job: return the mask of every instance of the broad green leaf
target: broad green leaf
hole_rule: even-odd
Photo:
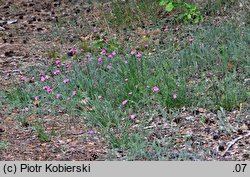
[[[171,12],[174,8],[174,6],[172,2],[171,2],[167,4],[165,8],[167,12]]]
[[[199,18],[195,18],[194,21],[196,23],[200,22],[199,21]]]

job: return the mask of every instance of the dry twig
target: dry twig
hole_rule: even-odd
[[[250,136],[250,132],[248,132],[248,133],[237,138],[236,138],[232,141],[231,141],[222,155],[222,156],[226,156],[225,155],[228,151],[237,141],[241,139],[246,138],[249,136]]]

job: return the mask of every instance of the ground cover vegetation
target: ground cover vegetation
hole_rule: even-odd
[[[141,0],[122,1],[114,0],[112,1],[74,1],[70,2],[54,3],[54,20],[46,22],[47,31],[34,36],[36,43],[27,50],[45,57],[40,61],[33,60],[29,65],[20,62],[21,73],[10,78],[11,82],[2,87],[0,94],[0,103],[3,128],[0,137],[1,160],[15,159],[32,160],[138,160],[250,160],[249,136],[250,124],[249,114],[250,50],[250,26],[249,15],[250,3],[241,0],[228,1],[220,0],[216,1],[152,0]],[[37,152],[25,157],[13,155],[16,150],[20,151],[21,145],[24,152]],[[68,16],[61,14],[69,8],[72,13]],[[11,15],[11,9],[15,7],[15,3],[6,8]],[[230,144],[234,139],[239,137],[239,141]],[[3,1],[0,9],[4,9],[6,5]],[[10,125],[17,128],[12,131]],[[52,45],[46,43],[48,39]]]

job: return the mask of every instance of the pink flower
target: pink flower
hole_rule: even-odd
[[[94,134],[94,131],[93,130],[89,130],[88,134],[89,133],[90,134]]]
[[[123,62],[126,64],[128,64],[128,61]]]
[[[128,101],[129,100],[124,100],[122,103],[122,105],[126,105]]]
[[[102,58],[98,58],[98,64],[99,66],[102,61]]]
[[[46,90],[47,93],[49,93],[53,90],[48,86],[44,86],[43,89]]]
[[[21,76],[20,79],[22,81],[26,81],[27,79],[27,77],[23,76]]]
[[[61,97],[61,94],[57,94],[56,97],[58,99],[62,98]]]
[[[52,90],[49,86],[46,91],[47,91],[49,94]]]
[[[113,50],[112,55],[115,56],[116,54],[115,50],[114,52]]]
[[[137,55],[137,58],[141,58],[142,56],[143,55],[139,52]]]
[[[193,38],[189,38],[188,41],[191,42],[193,41]]]
[[[65,84],[69,82],[69,79],[66,79],[63,81]]]
[[[34,98],[36,101],[39,100],[39,96],[35,96]]]
[[[71,49],[69,52],[73,54],[76,54],[77,52],[77,50],[75,49]]]
[[[88,55],[87,53],[86,58],[90,58],[91,57],[89,53]]]
[[[66,63],[66,68],[70,68],[71,66],[71,64],[69,62],[67,65]]]
[[[109,56],[108,54],[108,58],[112,59],[113,57],[114,56],[110,54]]]
[[[106,55],[107,54],[106,50],[102,49],[101,53],[102,55]]]
[[[113,66],[109,65],[108,64],[107,69],[111,69],[112,67]]]
[[[148,44],[144,44],[144,46],[146,49],[149,45]]]
[[[146,88],[150,88],[151,87],[147,85]]]
[[[54,73],[54,75],[56,75],[60,73],[60,70],[55,70]]]
[[[133,114],[131,115],[130,116],[131,120],[132,119],[136,118],[136,116],[137,115]]]
[[[57,66],[60,66],[61,63],[59,59],[58,58],[55,62]]]
[[[178,98],[177,97],[177,94],[173,94],[172,97],[174,99]]]
[[[42,76],[41,79],[42,82],[45,82],[46,81],[46,77]]]
[[[133,55],[136,53],[135,49],[134,51],[133,49],[130,54]]]
[[[154,87],[153,88],[153,92],[158,92],[160,89],[156,86]]]
[[[169,31],[168,27],[166,26],[164,29],[164,31]]]
[[[98,99],[101,100],[102,98],[102,96],[98,96]]]
[[[74,89],[73,94],[74,97],[76,95],[76,91]]]
[[[67,100],[70,100],[70,97],[68,97]]]
[[[82,62],[80,63],[83,63],[84,65],[85,61],[84,59],[80,61]]]
[[[81,52],[84,53],[86,51],[83,49],[81,49]]]

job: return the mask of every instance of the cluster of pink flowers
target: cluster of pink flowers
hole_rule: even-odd
[[[51,87],[47,86],[44,86],[43,89],[46,90],[47,93],[50,93],[52,91]]]
[[[97,58],[98,64],[99,65],[104,61],[103,56],[105,59],[105,56],[110,59],[112,59],[116,54],[115,50],[111,53],[107,53],[106,49],[102,49],[101,52],[102,57]],[[72,95],[70,96],[66,96],[59,93],[58,93],[54,95],[55,89],[53,89],[53,96],[57,99],[63,99],[61,98],[68,100],[76,98],[74,96],[78,95],[76,90],[71,91]],[[153,92],[160,92],[160,88],[157,86],[152,86],[146,85],[146,88],[153,94],[157,94]],[[131,56],[136,56],[139,60],[143,55],[142,53],[137,51],[138,50],[132,50],[130,53]],[[126,99],[124,100],[123,100],[119,107],[120,108],[121,108],[131,102],[132,101],[130,101]],[[52,88],[49,86],[44,86],[43,88],[47,93],[51,93],[52,92]],[[49,76],[45,75],[46,76],[41,76],[40,80],[45,83],[49,78]],[[138,116],[134,113],[130,114],[128,114],[128,115],[130,119],[134,119]],[[60,71],[58,67],[56,70],[54,70],[53,74],[56,75],[60,74],[62,70]],[[58,58],[55,62],[55,63],[57,67],[61,66],[61,62]],[[63,81],[64,85],[70,82],[70,78],[65,78]],[[131,98],[134,93],[130,90],[128,93],[128,98]],[[69,51],[73,54],[77,53],[77,49],[73,49]],[[85,59],[87,63],[88,61],[87,59],[91,57],[91,55],[90,54],[86,54],[86,58]],[[173,94],[172,95],[172,99],[177,99],[177,94],[175,93]],[[66,65],[65,63],[66,68],[71,68],[71,64],[67,63]],[[107,69],[111,69],[113,65],[109,64],[108,63],[107,68]],[[100,95],[96,98],[98,98],[98,100],[102,100],[104,98]],[[34,97],[36,101],[40,99],[39,95]],[[192,42],[193,40],[192,38],[188,38],[189,42]],[[125,59],[124,63],[127,64],[130,62],[126,60]],[[139,84],[134,86],[137,88],[141,85]],[[91,130],[89,133],[92,134],[95,132]],[[148,44],[145,44],[144,47],[148,47]],[[81,49],[82,54],[84,51],[85,53],[84,49]],[[83,60],[81,60],[81,64],[82,63],[86,62]],[[126,77],[125,82],[128,82],[128,80]]]
[[[116,52],[114,51],[110,54],[108,54],[108,58],[112,59],[116,54]],[[107,51],[103,49],[101,51],[102,56],[103,55],[107,55]]]
[[[140,52],[139,52],[136,54],[136,50],[132,50],[130,53],[132,56],[135,55],[135,53],[137,58],[141,58],[142,57],[142,53]]]

